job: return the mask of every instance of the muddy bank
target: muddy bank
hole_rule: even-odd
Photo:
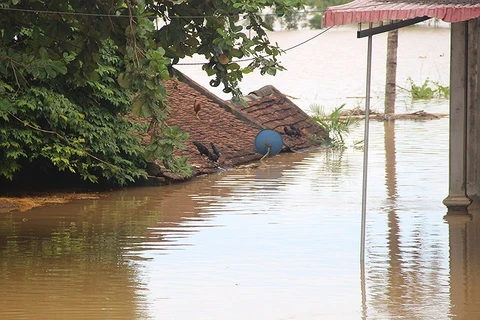
[[[37,207],[45,205],[60,204],[66,203],[74,200],[91,199],[97,199],[101,197],[101,194],[97,193],[51,193],[53,194],[31,195],[23,197],[0,197],[0,214],[15,211],[25,211]]]

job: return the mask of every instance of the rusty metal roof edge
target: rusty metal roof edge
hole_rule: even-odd
[[[331,26],[355,23],[410,19],[416,17],[427,16],[431,18],[438,18],[446,22],[454,23],[468,20],[480,17],[480,3],[466,2],[451,3],[447,1],[431,1],[427,3],[413,1],[393,0],[356,0],[342,5],[328,7],[325,13],[324,23],[326,27]]]

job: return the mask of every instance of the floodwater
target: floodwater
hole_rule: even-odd
[[[348,137],[346,150],[317,150],[268,158],[255,169],[230,171],[196,178],[186,183],[161,187],[148,187],[109,192],[97,200],[84,200],[0,215],[0,319],[166,319],[170,320],[225,319],[472,319],[480,319],[480,290],[479,219],[445,221],[446,208],[441,204],[448,191],[448,117],[425,121],[370,122],[370,131],[365,261],[360,263],[361,210],[363,151],[352,146],[355,142],[363,139],[364,125],[357,126]],[[277,78],[266,79],[287,94],[298,97],[297,103],[304,108],[313,100],[333,108],[344,102],[350,105],[362,103],[365,69],[365,41],[355,39],[355,29],[347,27],[331,30],[297,51],[297,56],[286,60],[290,70]],[[399,84],[410,76],[417,82],[428,77],[433,81],[448,83],[448,28],[430,29],[420,27],[406,29],[400,33]],[[448,113],[448,100],[412,102],[406,93],[399,92],[398,109]],[[373,106],[381,107],[382,45],[386,37],[374,37]],[[274,33],[275,41],[293,44],[314,35],[314,31]],[[255,75],[246,81],[253,91],[263,85]],[[311,68],[303,62],[292,68],[297,57],[312,61]],[[203,84],[202,77],[192,76]]]

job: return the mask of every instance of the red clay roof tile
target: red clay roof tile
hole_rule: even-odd
[[[265,87],[246,96],[248,107],[236,106],[217,97],[186,76],[182,75],[183,82],[176,80],[170,80],[165,83],[168,93],[167,103],[171,110],[167,121],[168,125],[178,125],[184,131],[190,134],[186,142],[186,149],[173,152],[178,156],[184,155],[188,158],[188,162],[194,166],[194,175],[213,172],[221,168],[226,168],[243,164],[260,159],[263,155],[256,152],[254,142],[256,135],[263,129],[273,129],[281,134],[288,149],[293,151],[312,147],[313,145],[307,136],[312,134],[322,137],[327,137],[325,133],[319,126],[308,121],[309,116],[284,95],[272,86]],[[199,141],[211,150],[210,143],[214,143],[221,153],[218,163],[214,163],[201,155],[192,141]],[[283,128],[290,125],[295,125],[303,132],[302,136],[293,138],[286,135]],[[201,109],[198,113],[198,118],[194,111],[194,100],[201,103]]]

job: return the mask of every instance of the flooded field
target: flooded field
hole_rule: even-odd
[[[371,122],[370,134],[366,243],[365,262],[360,264],[360,228],[363,152],[352,145],[363,138],[363,124],[356,127],[348,138],[346,150],[319,149],[304,153],[286,154],[267,159],[254,169],[229,171],[196,178],[186,183],[161,187],[135,188],[107,193],[98,199],[81,200],[0,215],[0,319],[239,319],[475,319],[480,317],[480,266],[478,220],[475,214],[472,221],[445,221],[446,207],[441,203],[448,193],[448,118],[424,121]],[[273,83],[285,93],[299,97],[298,104],[305,108],[312,100],[324,101],[326,106],[337,106],[344,100],[352,105],[362,100],[365,62],[355,55],[357,45],[366,51],[365,43],[359,45],[348,27],[329,31],[328,45],[319,40],[316,51],[308,49],[310,57],[334,50],[346,60],[329,58],[332,65],[311,82],[302,82],[307,76],[288,71],[296,80]],[[401,35],[402,58],[409,70],[399,68],[399,79],[430,77],[433,81],[448,80],[448,68],[441,66],[444,58],[448,66],[448,30],[438,30],[421,43],[415,28]],[[406,93],[399,93],[399,109],[448,113],[448,100],[436,100],[412,103]],[[410,58],[423,55],[406,49],[422,50],[424,42],[426,51],[435,49],[431,58]],[[249,79],[248,86],[256,89],[264,84]],[[380,92],[382,79],[377,79],[373,92]],[[374,96],[374,105],[381,106],[381,94]],[[289,32],[280,38],[297,42]],[[351,68],[354,75],[341,74],[343,68]],[[447,46],[444,56],[440,56],[441,46]],[[434,77],[436,64],[441,79]],[[301,31],[302,37],[313,33]],[[356,48],[345,48],[347,42]]]

